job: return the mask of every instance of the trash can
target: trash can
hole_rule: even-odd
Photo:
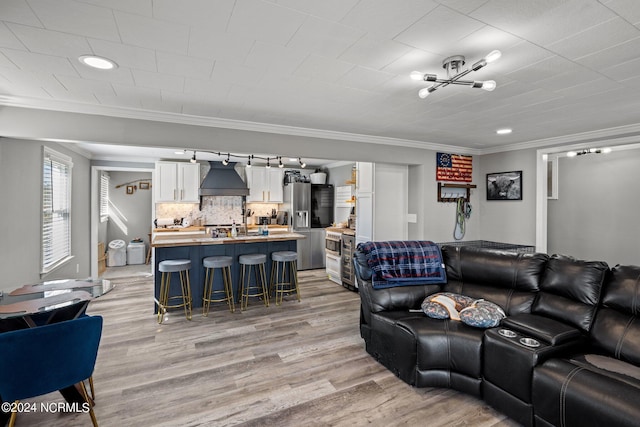
[[[109,267],[120,266],[126,265],[126,248],[124,240],[114,240],[109,243],[108,248],[108,257],[107,259]]]
[[[140,264],[145,264],[145,243],[141,242],[131,241],[127,246],[127,264],[131,265]]]

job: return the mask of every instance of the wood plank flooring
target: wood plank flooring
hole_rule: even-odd
[[[216,305],[205,319],[198,310],[189,323],[181,311],[172,312],[166,324],[158,325],[153,312],[152,281],[147,278],[118,279],[116,290],[90,303],[88,314],[104,316],[104,329],[94,376],[96,391],[96,416],[101,427],[144,426],[398,426],[415,425],[442,426],[513,426],[517,424],[475,398],[447,389],[427,388],[415,389],[401,381],[367,354],[358,330],[359,296],[327,280],[323,270],[299,272],[302,302],[297,302],[293,296],[286,297],[282,306],[264,307],[259,300],[253,300],[245,312],[230,313],[223,305]],[[32,413],[18,415],[17,426],[91,426],[88,414],[60,413],[54,414]],[[58,392],[30,400],[34,402],[64,402]]]

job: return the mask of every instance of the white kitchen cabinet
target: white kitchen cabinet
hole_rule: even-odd
[[[408,170],[407,166],[358,162],[357,167],[356,200],[356,244],[368,241],[406,240],[408,236],[407,211],[408,201],[407,197],[408,179]]]
[[[199,203],[200,169],[199,163],[175,162],[156,162],[155,179],[154,187],[155,189],[156,202],[168,202]]]
[[[249,189],[249,194],[246,201],[252,203],[283,203],[283,183],[284,173],[282,169],[276,168],[250,167],[252,168],[246,168],[247,182]]]
[[[357,162],[356,165],[357,172],[356,187],[356,245],[360,243],[374,240],[374,176],[375,166],[373,163],[361,162]]]

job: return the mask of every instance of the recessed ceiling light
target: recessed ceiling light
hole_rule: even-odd
[[[505,129],[498,129],[496,132],[497,134],[502,135],[508,134],[512,133],[512,129],[508,128],[503,128]]]
[[[109,70],[117,68],[117,64],[113,61],[109,59],[93,55],[83,55],[79,57],[79,61],[85,65],[94,68],[104,70]]]

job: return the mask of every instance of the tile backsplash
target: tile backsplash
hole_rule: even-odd
[[[229,224],[234,221],[238,224],[242,224],[242,196],[204,196],[202,203],[202,210],[198,211],[198,204],[169,203],[160,203],[156,204],[156,218],[188,218],[192,224],[199,219],[202,224]]]

